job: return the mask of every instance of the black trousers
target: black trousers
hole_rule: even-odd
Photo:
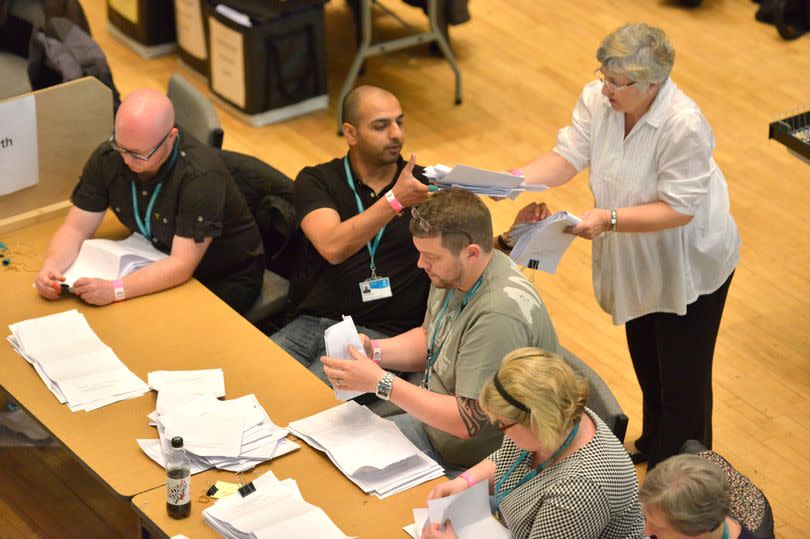
[[[636,448],[648,455],[648,470],[669,457],[677,454],[686,440],[695,439],[708,448],[712,448],[712,364],[716,340],[729,287],[734,274],[733,271],[724,284],[712,293],[701,296],[687,307],[687,314],[652,313],[627,322],[625,327],[629,351],[643,396],[643,421],[642,434],[636,443]]]

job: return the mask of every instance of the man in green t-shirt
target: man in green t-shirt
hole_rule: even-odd
[[[363,337],[367,356],[351,349],[356,362],[323,357],[324,371],[336,388],[375,393],[406,411],[392,418],[409,439],[452,473],[474,465],[501,445],[502,433],[490,425],[477,400],[482,386],[493,377],[505,355],[517,348],[532,346],[556,353],[560,351],[555,331],[544,305],[533,286],[507,256],[493,249],[491,216],[489,210],[475,194],[456,189],[446,189],[435,194],[413,210],[410,228],[415,246],[420,254],[418,264],[432,281],[423,326],[388,339],[371,341]],[[424,373],[420,384],[414,384],[386,370]]]

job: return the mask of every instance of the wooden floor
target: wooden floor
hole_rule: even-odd
[[[421,48],[369,60],[362,82],[386,87],[398,95],[406,114],[406,152],[415,152],[420,164],[461,163],[496,169],[518,166],[553,146],[557,130],[567,122],[581,89],[596,68],[595,51],[602,37],[626,21],[644,21],[665,28],[678,52],[672,78],[698,103],[714,129],[717,142],[716,159],[728,180],[732,209],[743,239],[742,260],[732,284],[715,356],[715,448],[762,487],[774,508],[778,538],[807,537],[805,517],[810,511],[810,242],[807,231],[810,212],[810,166],[789,155],[783,146],[767,139],[768,124],[781,113],[810,108],[810,35],[790,43],[780,39],[773,27],[754,22],[755,4],[745,0],[706,0],[700,9],[684,9],[660,0],[579,0],[572,2],[529,0],[476,0],[470,3],[472,22],[450,30],[464,78],[464,105],[453,106],[453,75],[448,65]],[[633,440],[640,432],[640,394],[628,356],[622,327],[615,327],[593,299],[589,242],[577,239],[555,275],[537,274],[533,279],[551,313],[562,344],[588,362],[608,382],[631,419],[627,440]],[[326,10],[330,109],[278,125],[252,129],[220,110],[227,148],[256,155],[293,177],[303,167],[345,153],[345,141],[335,136],[334,101],[353,57],[353,25],[344,1],[332,0]],[[122,95],[140,87],[165,88],[170,74],[179,68],[174,57],[145,61],[107,34],[103,0],[83,0],[95,39],[103,46]],[[552,208],[581,213],[592,206],[585,173],[566,186],[541,197],[524,195],[514,202],[490,203],[497,230],[505,229],[517,209],[532,199],[545,200]],[[378,19],[374,25],[385,37],[400,32],[389,20]],[[420,11],[402,6],[406,18],[422,25]],[[57,537],[44,529],[30,530],[28,536]],[[0,490],[1,513],[14,512],[4,502]]]

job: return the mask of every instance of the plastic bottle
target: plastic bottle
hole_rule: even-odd
[[[191,503],[190,496],[191,483],[190,478],[190,462],[183,446],[183,441],[182,437],[177,436],[172,438],[171,445],[166,461],[167,479],[167,511],[169,516],[176,519],[184,518],[189,516]]]

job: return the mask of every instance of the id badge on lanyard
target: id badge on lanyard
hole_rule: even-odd
[[[384,225],[375,236],[374,241],[367,242],[367,247],[370,258],[370,263],[371,277],[359,283],[362,302],[368,302],[386,298],[392,297],[392,291],[389,277],[380,277],[376,276],[375,256],[386,227]],[[348,155],[344,159],[344,166],[348,183],[355,196],[358,212],[362,213],[365,209],[355,187],[352,174],[348,162]]]

